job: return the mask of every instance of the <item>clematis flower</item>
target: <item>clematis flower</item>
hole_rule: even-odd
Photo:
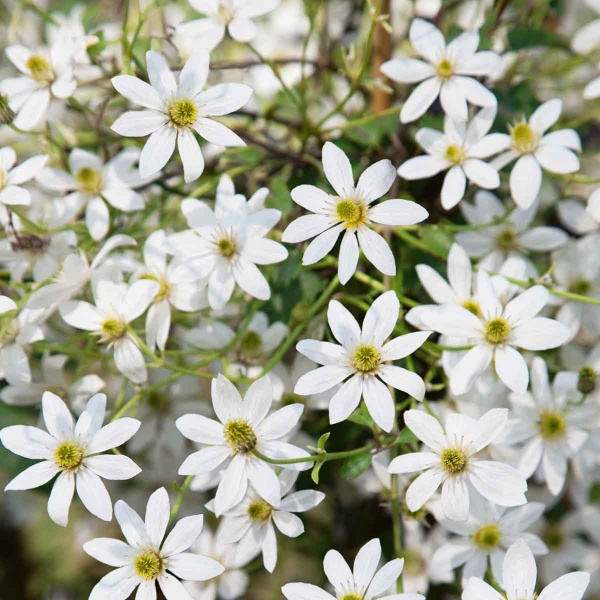
[[[31,202],[31,195],[28,190],[20,186],[34,178],[44,166],[48,159],[48,155],[41,155],[33,156],[15,167],[16,159],[16,152],[10,147],[4,147],[0,149],[0,203],[6,206],[21,205],[29,205]]]
[[[374,421],[386,432],[392,431],[396,412],[394,401],[386,384],[402,391],[421,401],[425,395],[425,385],[421,377],[413,372],[401,367],[384,363],[407,357],[422,345],[430,335],[431,331],[417,332],[400,336],[386,342],[398,320],[400,305],[395,292],[389,291],[377,298],[367,312],[361,328],[350,312],[337,301],[331,301],[328,310],[328,321],[332,332],[339,344],[314,340],[301,340],[297,345],[297,350],[312,360],[324,366],[303,375],[296,384],[294,392],[301,395],[309,395],[324,392],[346,380],[331,399],[329,407],[330,423],[335,424],[348,418],[363,398]]]
[[[130,75],[118,75],[111,80],[115,89],[133,103],[142,106],[146,110],[126,112],[112,125],[112,129],[121,135],[132,137],[150,136],[140,154],[139,166],[141,178],[150,177],[161,170],[171,157],[177,145],[183,165],[185,182],[190,182],[198,178],[204,170],[204,158],[193,132],[210,142],[223,146],[245,146],[244,141],[230,129],[212,118],[229,114],[243,107],[249,101],[253,90],[246,85],[233,83],[219,84],[203,91],[209,71],[209,54],[203,50],[199,50],[186,61],[177,82],[164,57],[157,52],[149,51],[146,55],[148,73],[150,84]]]
[[[389,246],[382,236],[371,228],[372,222],[390,226],[400,226],[416,224],[426,219],[429,213],[415,202],[404,200],[390,200],[371,207],[372,202],[388,192],[395,178],[395,170],[389,160],[382,160],[365,170],[355,187],[351,164],[345,153],[330,141],[323,146],[323,165],[326,177],[335,191],[335,195],[331,195],[312,185],[301,185],[292,190],[292,197],[296,203],[315,214],[300,217],[290,224],[283,233],[282,240],[288,243],[296,243],[315,237],[304,252],[303,265],[314,264],[330,252],[342,231],[344,233],[340,247],[338,273],[342,284],[346,284],[357,268],[360,247],[367,259],[382,273],[393,276],[396,272],[395,259]]]
[[[42,397],[42,410],[47,432],[36,427],[16,425],[0,430],[0,440],[7,449],[14,453],[29,459],[44,459],[28,468],[7,484],[6,490],[26,490],[42,486],[58,475],[48,501],[48,512],[51,519],[61,526],[67,526],[69,510],[75,489],[85,508],[100,519],[110,521],[112,517],[112,501],[101,479],[120,480],[130,479],[140,473],[141,469],[125,455],[102,454],[108,450],[121,446],[135,434],[141,425],[140,421],[130,418],[119,419],[102,427],[106,408],[106,397],[103,393],[92,396],[76,423],[66,404],[55,394],[46,391]]]
[[[392,475],[425,471],[411,483],[406,492],[406,502],[409,509],[414,512],[420,509],[442,485],[441,504],[444,515],[452,521],[468,521],[471,494],[477,493],[496,504],[509,507],[522,505],[527,502],[524,493],[527,489],[526,479],[514,468],[498,461],[482,460],[477,454],[498,438],[508,422],[508,410],[499,408],[490,410],[477,420],[467,416],[453,413],[448,415],[443,429],[438,420],[430,415],[417,410],[409,410],[404,415],[406,425],[431,450],[400,455],[392,460],[388,470]]]
[[[84,551],[98,561],[117,568],[101,579],[92,590],[89,600],[126,600],[137,587],[136,599],[151,599],[157,597],[156,587],[157,583],[167,600],[193,600],[180,580],[195,581],[207,581],[222,574],[225,568],[211,557],[185,551],[192,546],[202,532],[203,515],[188,516],[180,520],[165,538],[170,516],[170,506],[168,494],[164,488],[160,488],[149,497],[144,521],[126,502],[119,500],[115,505],[115,515],[127,542],[108,538],[97,538],[83,544]]]
[[[477,106],[494,107],[497,103],[495,95],[473,77],[493,75],[501,66],[501,58],[492,51],[476,52],[479,42],[479,33],[474,31],[464,32],[447,45],[441,32],[432,24],[422,19],[414,19],[409,30],[410,41],[417,53],[425,59],[424,61],[411,58],[395,58],[383,64],[381,68],[382,73],[393,80],[402,83],[420,83],[405,102],[400,113],[400,118],[403,123],[414,121],[424,114],[439,95],[441,104],[446,114],[456,120],[466,121],[468,117],[467,101]]]

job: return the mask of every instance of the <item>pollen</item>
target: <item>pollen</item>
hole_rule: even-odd
[[[147,552],[137,556],[134,561],[134,569],[137,575],[144,580],[155,580],[161,572],[163,567],[163,561],[159,554],[153,550]]]
[[[74,176],[80,185],[82,191],[88,194],[98,194],[102,188],[102,174],[92,167],[81,167]]]
[[[555,440],[563,437],[566,431],[567,425],[564,415],[555,411],[544,410],[540,413],[539,418],[538,426],[541,437],[546,440]]]
[[[264,500],[260,500],[251,503],[248,507],[247,512],[248,516],[252,521],[263,522],[269,519],[272,513],[272,506]]]
[[[370,373],[377,369],[381,362],[381,356],[378,350],[374,347],[370,345],[361,345],[356,348],[352,357],[352,367],[357,370],[364,373]]]
[[[517,239],[517,235],[515,231],[511,229],[503,229],[496,237],[496,244],[499,249],[506,252],[513,250],[516,246]]]
[[[479,317],[481,316],[481,312],[480,307],[477,301],[473,299],[468,299],[462,303],[462,307],[464,308],[473,314]]]
[[[340,597],[340,600],[362,600],[363,596],[359,594],[355,593],[347,593]]]
[[[229,446],[237,453],[249,453],[257,446],[257,438],[252,427],[246,419],[240,418],[236,418],[227,422],[224,427],[223,431],[225,439]]]
[[[232,259],[237,253],[237,242],[233,234],[226,232],[217,239],[215,243],[217,252],[223,257],[227,259]]]
[[[35,81],[40,82],[47,83],[53,80],[53,75],[51,66],[47,59],[39,55],[33,55],[26,61],[25,66],[29,71],[31,76]]]
[[[356,228],[366,222],[367,206],[360,200],[351,198],[349,199],[341,199],[336,205],[335,209],[338,220],[345,223],[347,229],[352,228]]]
[[[189,127],[196,122],[198,115],[198,108],[191,99],[181,99],[168,106],[168,114],[172,124],[173,124],[177,127]]]
[[[115,318],[110,318],[102,322],[101,329],[103,336],[106,340],[120,339],[124,335],[127,329],[127,324],[120,320]]]
[[[536,148],[538,139],[536,134],[528,123],[523,121],[523,122],[518,123],[511,129],[510,133],[514,150],[521,154],[525,154],[533,152]]]
[[[443,58],[438,64],[436,70],[438,76],[443,79],[447,79],[451,77],[454,72],[454,68],[451,62],[447,58]]]
[[[464,471],[467,465],[467,458],[462,450],[455,448],[446,448],[441,452],[440,460],[442,468],[448,473],[454,475],[458,474]]]
[[[579,371],[577,388],[580,393],[585,394],[590,394],[595,390],[596,386],[597,372],[593,367],[589,366],[584,366]]]
[[[502,537],[502,532],[496,524],[489,524],[481,527],[472,535],[472,539],[475,545],[481,550],[489,552],[498,546]]]
[[[456,144],[452,144],[446,147],[445,154],[445,158],[451,163],[455,165],[461,164],[464,160],[466,155],[462,147]]]
[[[69,470],[76,469],[81,464],[84,454],[83,448],[77,446],[71,442],[63,442],[54,450],[54,457],[56,465],[63,470]]]
[[[488,343],[495,345],[503,344],[507,339],[510,333],[510,327],[505,319],[501,317],[498,317],[488,320],[485,326],[485,338]]]

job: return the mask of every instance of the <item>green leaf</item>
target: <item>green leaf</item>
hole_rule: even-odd
[[[316,462],[311,472],[311,478],[314,483],[317,484],[319,483],[319,473],[323,465],[325,464],[324,461]]]
[[[340,470],[340,475],[345,479],[352,480],[357,478],[371,466],[372,458],[371,454],[362,454],[348,458],[343,464]]]
[[[322,450],[323,450],[325,449],[325,445],[330,436],[330,432],[327,432],[320,436],[320,437],[317,443],[317,447]]]
[[[417,438],[411,430],[407,428],[404,428],[400,433],[398,436],[397,441],[399,443],[411,443],[417,441]]]
[[[350,415],[351,416],[347,419],[354,423],[361,425],[370,429],[374,426],[374,422],[363,403]]]
[[[509,30],[507,36],[511,50],[516,50],[538,46],[547,46],[559,48],[569,49],[569,45],[567,41],[560,36],[553,33],[525,26],[517,26]]]
[[[448,232],[436,227],[424,227],[420,232],[420,237],[424,244],[428,246],[437,256],[447,256],[454,241],[453,236]]]

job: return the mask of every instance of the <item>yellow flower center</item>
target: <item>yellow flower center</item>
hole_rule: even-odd
[[[242,337],[240,341],[239,352],[240,359],[246,362],[250,362],[260,357],[263,351],[263,340],[261,335],[257,331],[248,330]]]
[[[145,580],[152,580],[156,579],[163,569],[163,561],[159,554],[155,550],[151,550],[145,553],[139,554],[134,561],[134,570],[139,577]]]
[[[337,219],[346,224],[346,228],[356,228],[366,222],[367,206],[361,200],[355,199],[340,199],[335,208]]]
[[[484,551],[490,551],[498,546],[502,537],[502,532],[496,524],[488,524],[490,525],[485,525],[479,528],[472,536],[473,541],[478,548]]]
[[[47,59],[39,55],[33,55],[26,61],[25,66],[29,71],[32,78],[36,81],[42,83],[47,83],[52,81],[54,77],[51,66]]]
[[[481,316],[481,312],[480,307],[477,301],[473,299],[468,299],[462,303],[462,307],[466,309],[473,314],[479,317]]]
[[[455,165],[461,164],[464,160],[466,155],[462,147],[456,144],[452,144],[446,147],[445,154],[445,158],[451,163]]]
[[[462,472],[467,466],[468,462],[466,456],[462,450],[455,448],[445,448],[440,455],[440,460],[442,468],[448,473],[454,475]]]
[[[363,596],[355,593],[347,593],[340,597],[340,600],[362,600]]]
[[[88,194],[96,194],[100,192],[102,188],[102,174],[92,167],[81,167],[74,176],[80,185],[82,191]]]
[[[563,544],[565,540],[564,534],[561,530],[559,525],[555,524],[549,524],[542,532],[541,536],[540,536],[549,549],[556,549],[560,548]]]
[[[7,174],[5,171],[1,170],[0,171],[0,190],[4,189],[6,185],[7,178]]]
[[[510,333],[510,327],[505,319],[501,317],[497,317],[488,321],[485,326],[485,338],[488,343],[495,345],[503,344],[507,339]]]
[[[217,253],[229,260],[233,259],[236,256],[238,247],[237,241],[233,233],[230,231],[225,230],[220,233],[218,239],[214,242],[215,244]]]
[[[594,391],[596,387],[597,373],[593,367],[589,366],[584,366],[579,372],[577,389],[583,394],[589,394]]]
[[[370,345],[361,345],[356,348],[352,357],[352,367],[355,369],[364,373],[369,373],[374,371],[381,364],[381,356],[377,349]]]
[[[77,446],[71,442],[63,442],[54,450],[54,459],[57,466],[63,470],[71,470],[76,468],[81,464],[84,455],[84,451],[81,447]]]
[[[546,440],[555,440],[563,437],[566,431],[567,425],[564,415],[558,412],[549,410],[542,410],[539,416],[538,426],[541,437]]]
[[[168,113],[171,123],[178,127],[189,127],[196,122],[198,115],[198,108],[191,99],[181,99],[169,105],[168,106]]]
[[[101,325],[101,331],[105,340],[114,340],[123,337],[127,329],[127,324],[120,320],[115,318],[107,318]]]
[[[248,507],[247,512],[249,518],[253,521],[263,522],[270,518],[272,511],[272,506],[264,500],[260,500],[251,503]]]
[[[228,444],[235,452],[244,454],[253,451],[257,444],[257,438],[250,424],[246,419],[240,418],[236,418],[227,422],[224,427],[223,431],[225,439]]]
[[[536,148],[538,139],[536,134],[528,123],[523,121],[515,125],[510,132],[513,147],[519,154],[525,154],[533,152]]]
[[[588,280],[583,279],[579,279],[572,282],[569,286],[568,291],[576,294],[583,295],[589,295],[592,288],[592,283]]]
[[[443,58],[438,64],[436,70],[438,76],[443,79],[447,79],[451,77],[454,72],[454,68],[451,62],[447,58]]]
[[[513,250],[516,246],[517,239],[517,235],[515,231],[511,229],[503,229],[496,237],[496,244],[499,249],[506,252]]]

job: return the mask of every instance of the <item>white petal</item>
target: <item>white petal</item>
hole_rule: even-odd
[[[374,222],[386,225],[399,225],[403,226],[416,224],[426,219],[429,215],[428,211],[420,205],[415,202],[399,199],[382,202],[368,209],[367,217]]]
[[[129,137],[143,137],[153,133],[162,127],[167,123],[167,118],[162,112],[151,110],[145,110],[141,111],[130,111],[123,114],[112,124],[111,129],[121,135]]]
[[[395,404],[388,388],[375,376],[368,376],[364,378],[362,393],[370,415],[378,426],[385,431],[389,433],[394,426],[395,414]]]
[[[119,567],[132,563],[135,557],[135,550],[130,546],[121,540],[108,538],[97,538],[83,544],[83,550],[88,554],[97,560],[110,566]]]
[[[422,179],[432,177],[448,167],[448,162],[444,159],[437,156],[423,155],[406,160],[398,169],[399,176],[405,179],[410,180]]]
[[[140,175],[144,178],[149,177],[159,172],[167,163],[174,152],[177,138],[176,130],[172,126],[165,125],[151,134],[143,148],[140,155],[139,164]]]
[[[529,122],[530,126],[534,129],[536,133],[541,134],[554,125],[558,120],[562,111],[562,101],[559,99],[552,99],[539,106],[530,117]]]
[[[385,76],[395,81],[402,83],[417,83],[423,80],[435,76],[435,71],[431,65],[423,61],[410,58],[394,58],[384,63],[380,69]]]
[[[103,427],[96,433],[87,447],[86,451],[87,455],[97,454],[120,446],[130,439],[138,430],[141,424],[139,420],[131,418],[122,418],[108,424]]]
[[[438,420],[432,416],[417,410],[409,410],[404,415],[404,419],[406,424],[413,433],[423,442],[431,448],[437,451],[441,451],[446,445],[445,434]]]
[[[178,577],[188,581],[207,581],[222,574],[226,568],[214,559],[207,556],[189,553],[181,553],[169,557],[167,561],[167,566],[168,570]]]
[[[73,417],[63,400],[56,395],[47,391],[42,395],[42,407],[44,420],[47,430],[52,436],[58,440],[70,439],[73,435],[74,425]]]
[[[183,518],[177,522],[165,540],[161,550],[164,556],[169,556],[183,552],[191,547],[196,541],[202,532],[203,524],[203,515],[194,515]]]
[[[571,150],[562,146],[544,145],[539,147],[535,152],[536,158],[544,169],[553,173],[566,174],[575,172],[579,170],[579,160],[575,153]]]
[[[188,183],[197,179],[202,173],[204,169],[204,159],[199,145],[196,139],[190,130],[186,129],[181,129],[177,136],[177,143],[178,149],[183,165],[185,182]]]
[[[50,494],[47,507],[50,518],[59,525],[65,527],[68,521],[68,515],[75,488],[75,478],[72,472],[64,471],[57,479]]]
[[[339,197],[344,198],[350,198],[354,193],[354,181],[351,164],[348,158],[344,152],[331,142],[327,142],[324,146],[322,152],[322,158],[324,171],[327,178]]]
[[[449,477],[444,482],[442,486],[442,509],[446,518],[456,521],[467,521],[469,514],[469,495],[466,483],[462,478],[454,477]]]
[[[94,515],[103,520],[108,521],[112,520],[112,502],[105,486],[98,475],[86,468],[81,468],[77,473],[75,478],[77,494],[86,508]]]
[[[26,490],[35,488],[44,485],[59,473],[59,469],[53,461],[43,461],[29,467],[10,481],[5,487],[5,491],[14,490]]]
[[[114,88],[122,95],[135,104],[151,109],[159,111],[164,110],[164,103],[156,90],[151,86],[145,82],[135,77],[128,75],[120,75],[112,78],[111,82]]]
[[[380,198],[388,192],[396,178],[396,171],[390,160],[381,160],[367,168],[360,177],[356,189],[356,193],[358,197],[369,203],[373,200]]]
[[[358,375],[354,375],[340,387],[332,397],[329,406],[329,419],[331,424],[335,424],[347,419],[357,407],[361,400],[363,385],[363,379]]]
[[[356,270],[359,257],[359,248],[357,239],[355,233],[350,230],[346,230],[341,243],[339,254],[338,271],[338,275],[341,283],[344,285],[348,282]]]
[[[389,291],[379,296],[372,304],[365,315],[363,323],[361,337],[361,343],[375,346],[376,348],[380,348],[384,342],[391,334],[397,322],[400,308],[400,303],[396,294],[394,291]]]
[[[136,476],[142,471],[129,457],[122,455],[99,455],[86,458],[85,462],[85,466],[101,477],[110,480],[126,480]]]
[[[441,83],[437,77],[433,77],[424,81],[417,86],[403,105],[400,115],[401,122],[406,123],[414,121],[424,114],[437,97],[440,91]]]
[[[485,370],[490,364],[492,357],[492,351],[488,346],[482,345],[477,345],[467,352],[467,353],[460,361],[452,371],[450,381],[452,390],[454,394],[459,395],[467,392],[471,387],[474,382]]]
[[[466,179],[465,174],[461,166],[455,164],[448,172],[444,179],[441,194],[442,205],[447,211],[457,205],[464,196],[466,185]]]
[[[393,254],[388,244],[382,236],[368,227],[367,226],[358,228],[358,241],[361,249],[368,260],[381,272],[386,275],[393,276],[396,272],[396,266]]]
[[[442,482],[443,478],[442,472],[433,468],[424,472],[415,479],[408,488],[406,494],[406,502],[409,509],[414,512],[418,510],[431,498]]]

